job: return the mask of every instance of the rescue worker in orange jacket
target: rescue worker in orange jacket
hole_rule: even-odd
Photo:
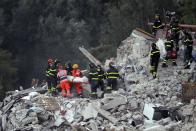
[[[48,66],[46,70],[46,79],[48,87],[48,92],[54,94],[55,94],[56,90],[56,75],[57,71],[54,65],[54,61],[52,59],[48,59]]]
[[[72,67],[73,71],[72,69],[72,76],[77,77],[81,77],[82,75],[81,71],[79,69],[79,65],[78,64],[74,64]],[[83,91],[81,84],[82,83],[72,83],[75,85],[78,96],[80,96],[81,98],[82,94],[82,89]]]
[[[61,89],[61,94],[63,97],[67,97],[65,96],[71,97],[72,95],[70,89],[71,89],[70,84],[67,78],[67,71],[63,69],[63,66],[59,66],[59,71],[57,75],[57,77],[60,82],[60,86],[62,90]]]

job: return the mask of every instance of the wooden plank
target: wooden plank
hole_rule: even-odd
[[[144,37],[145,39],[150,40],[154,42],[157,41],[156,37],[153,35],[139,28],[136,28],[134,33],[135,33],[140,36]]]
[[[79,47],[79,49],[90,61],[91,62],[95,64],[96,66],[99,65],[103,66],[101,62],[98,60],[90,53],[84,48],[83,47]]]

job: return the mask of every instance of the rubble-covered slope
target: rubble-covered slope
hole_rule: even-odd
[[[22,91],[9,96],[1,104],[1,109],[0,113],[1,119],[1,126],[2,130],[9,131],[13,130],[28,131],[34,130],[37,131],[97,131],[105,130],[126,131],[142,130],[149,131],[196,131],[196,100],[192,100],[190,104],[181,103],[181,95],[182,87],[181,82],[189,79],[188,71],[181,68],[181,60],[178,60],[178,66],[176,67],[169,66],[168,68],[159,68],[157,79],[151,79],[148,72],[149,66],[149,59],[148,55],[150,50],[150,45],[151,41],[141,36],[136,35],[133,30],[133,33],[127,39],[123,41],[121,46],[117,49],[117,57],[115,60],[121,74],[124,79],[124,83],[120,82],[118,87],[122,87],[117,92],[113,92],[110,94],[105,94],[104,97],[94,100],[87,98],[64,98],[60,96],[56,97],[53,97],[44,92],[44,88]],[[89,86],[84,87],[89,89]]]

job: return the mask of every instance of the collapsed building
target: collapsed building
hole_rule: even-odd
[[[106,60],[106,66],[109,61],[114,61],[118,67],[123,80],[119,80],[119,90],[108,94],[104,94],[103,98],[92,100],[88,97],[90,92],[90,88],[88,84],[84,84],[84,95],[87,98],[64,98],[60,96],[54,97],[48,95],[46,86],[27,89],[20,91],[12,91],[0,104],[1,130],[6,131],[67,131],[71,130],[76,131],[98,131],[102,130],[109,131],[157,131],[196,131],[196,99],[192,99],[196,94],[196,90],[186,91],[190,88],[194,90],[195,86],[194,81],[196,79],[195,70],[190,71],[183,69],[181,58],[177,61],[178,65],[177,67],[159,68],[157,79],[151,79],[148,71],[149,69],[149,60],[150,44],[156,40],[150,35],[140,30],[135,29],[128,38],[123,41],[117,51],[117,57],[110,60]],[[102,92],[98,90],[99,96],[101,96]],[[96,64],[97,60],[93,59],[93,60]],[[188,87],[185,89],[182,87]]]

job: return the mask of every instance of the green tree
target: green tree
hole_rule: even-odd
[[[12,89],[13,89],[13,87],[16,81],[16,71],[17,71],[15,67],[14,66],[13,61],[11,57],[11,54],[4,50],[0,49],[0,92],[1,96],[0,98],[1,100],[4,96],[6,91],[8,91]]]
[[[194,0],[181,0],[179,3],[179,11],[180,11],[182,15],[182,19],[183,23],[190,24],[196,24],[196,1]]]

